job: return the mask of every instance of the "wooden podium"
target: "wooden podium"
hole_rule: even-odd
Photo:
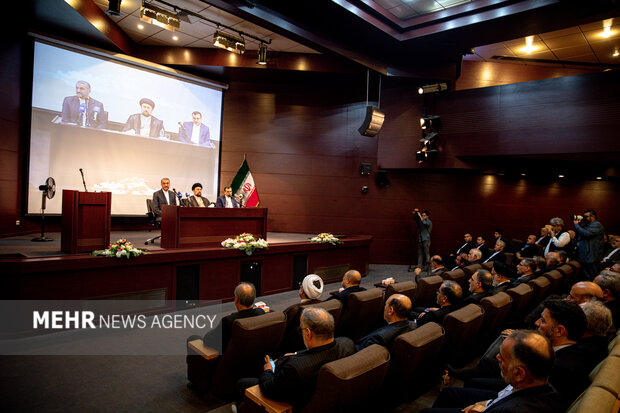
[[[161,248],[208,247],[221,246],[221,242],[227,238],[233,238],[242,233],[247,232],[266,240],[267,236],[266,226],[267,220],[267,208],[215,208],[183,207],[171,205],[162,205],[161,235]]]
[[[107,248],[110,242],[111,192],[82,192],[71,190],[63,190],[62,197],[61,240],[61,251],[73,254]]]

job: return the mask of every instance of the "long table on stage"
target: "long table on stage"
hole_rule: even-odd
[[[250,233],[263,239],[267,239],[267,208],[210,208],[184,207],[172,205],[163,205],[162,210],[161,233],[161,246],[166,249],[173,248],[219,246],[223,240],[234,237],[245,232]]]
[[[355,269],[364,275],[368,273],[370,246],[373,236],[365,235],[341,236],[343,244],[336,246],[307,242],[291,242],[275,244],[250,256],[240,251],[221,247],[213,248],[187,248],[156,251],[130,260],[92,256],[83,254],[51,257],[29,258],[1,258],[0,263],[3,268],[2,287],[0,294],[1,299],[40,300],[125,299],[159,301],[172,300],[232,300],[235,286],[241,281],[247,280],[256,284],[259,295],[267,295],[297,289],[298,283],[309,273],[318,273],[327,283],[340,281],[345,271]]]

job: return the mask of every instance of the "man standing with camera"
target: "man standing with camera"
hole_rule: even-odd
[[[432,230],[432,223],[429,217],[428,211],[423,211],[421,214],[417,208],[413,212],[415,220],[419,230],[418,237],[418,259],[417,264],[419,268],[428,269],[430,264],[430,234]]]
[[[591,209],[583,212],[583,220],[578,216],[572,216],[573,221],[578,240],[577,245],[578,261],[582,266],[582,278],[588,281],[592,281],[598,274],[598,263],[603,259],[604,237],[604,227],[597,219],[595,211]]]

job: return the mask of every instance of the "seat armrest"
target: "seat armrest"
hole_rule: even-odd
[[[267,413],[292,413],[292,405],[287,403],[275,401],[264,396],[261,391],[259,385],[254,386],[250,387],[245,390],[245,397],[265,409]]]
[[[201,338],[188,342],[188,347],[201,356],[206,359],[209,360],[217,358],[219,355],[218,351],[210,347],[205,346]]]

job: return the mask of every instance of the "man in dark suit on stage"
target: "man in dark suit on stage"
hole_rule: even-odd
[[[563,410],[562,402],[560,396],[549,383],[549,377],[554,365],[554,351],[548,338],[537,332],[525,330],[515,330],[501,344],[499,352],[496,357],[506,386],[499,393],[489,390],[470,388],[447,388],[442,391],[431,409],[424,409],[420,413],[444,413],[479,412],[483,411],[489,413],[555,413]]]
[[[215,147],[210,139],[210,132],[208,126],[202,123],[202,114],[197,111],[192,113],[193,122],[183,122],[179,130],[179,139],[184,142],[188,143],[199,144],[197,145],[213,148]]]
[[[333,317],[326,311],[320,308],[305,308],[300,318],[300,326],[306,350],[283,356],[275,361],[275,369],[271,365],[271,360],[268,354],[265,358],[264,370],[258,379],[242,379],[237,382],[237,393],[240,398],[246,388],[258,384],[263,394],[268,398],[292,404],[294,411],[298,411],[306,405],[315,392],[318,373],[320,369],[324,364],[352,355],[355,351],[355,345],[351,340],[345,337],[334,338],[334,331],[335,325]],[[243,404],[239,409],[243,411]]]
[[[338,299],[342,304],[344,312],[346,305],[348,296],[352,293],[364,291],[366,290],[365,288],[360,286],[361,282],[361,274],[356,270],[349,270],[344,274],[342,282],[342,287],[337,294],[335,294],[328,298],[326,301],[333,299]]]
[[[164,137],[164,130],[163,121],[158,119],[152,115],[155,105],[151,99],[143,98],[139,101],[141,112],[136,114],[130,115],[123,128],[123,132],[133,131],[134,134],[139,135],[153,137]]]
[[[176,200],[177,196],[174,191],[169,190],[170,186],[170,182],[169,178],[161,178],[161,185],[162,189],[157,191],[153,193],[153,197],[152,204],[153,212],[157,218],[161,218],[162,210],[162,205],[178,205]]]
[[[76,84],[76,95],[65,97],[62,106],[62,123],[70,123],[97,128],[104,128],[106,125],[106,120],[102,103],[90,97],[91,87],[88,82],[80,80]]]
[[[202,190],[202,185],[199,183],[195,183],[192,187],[193,195],[189,197],[189,207],[208,207],[210,203],[208,199],[202,196],[201,192]]]
[[[218,197],[216,201],[216,207],[223,208],[238,208],[239,206],[233,195],[232,197],[232,190],[230,186],[224,187],[224,195]]]
[[[370,333],[356,342],[356,352],[373,344],[378,344],[390,350],[393,342],[398,336],[416,328],[415,323],[407,319],[412,306],[411,301],[408,297],[401,294],[393,294],[388,298],[384,307],[384,319],[388,324]]]

